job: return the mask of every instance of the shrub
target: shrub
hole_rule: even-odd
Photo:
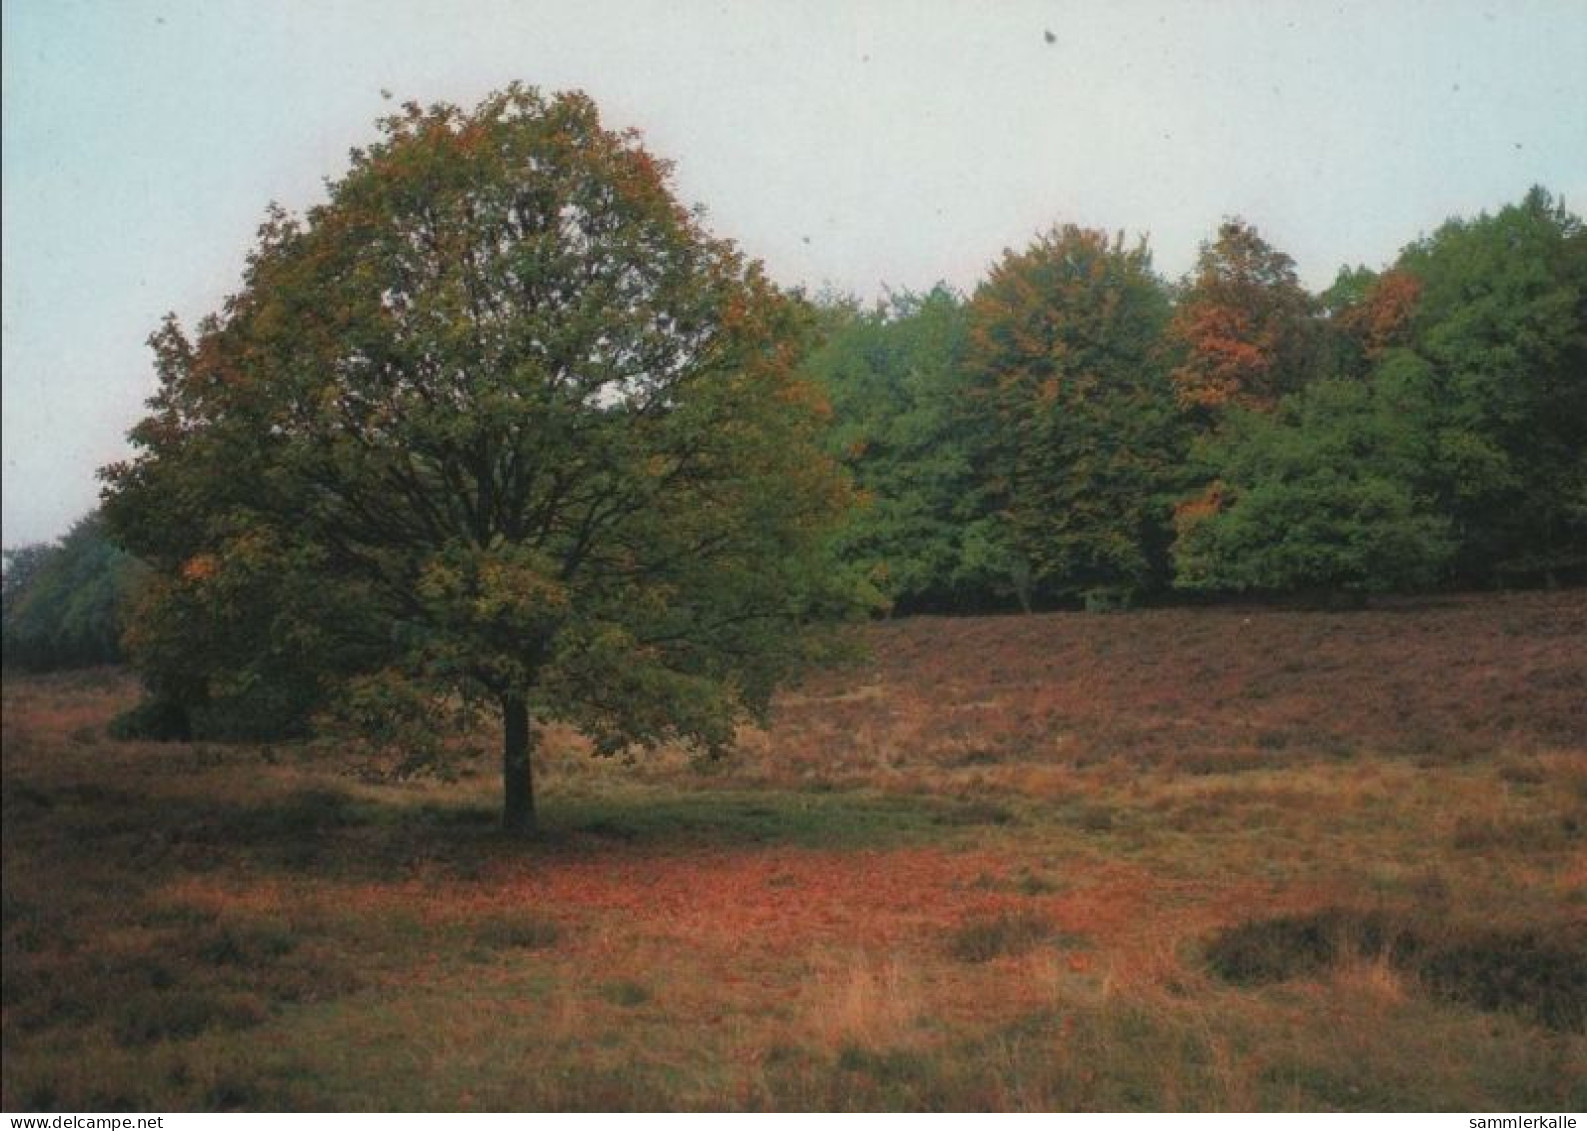
[[[1015,912],[966,923],[952,933],[949,942],[949,953],[958,960],[969,963],[982,963],[1001,957],[1026,953],[1053,936],[1053,926],[1046,917],[1030,912]]]
[[[1515,1012],[1553,1030],[1587,1032],[1587,943],[1552,940],[1535,931],[1519,933],[1491,933],[1451,945],[1429,955],[1418,971],[1424,983],[1443,997],[1489,1011]]]
[[[127,710],[115,716],[109,725],[108,732],[112,738],[125,741],[190,741],[193,736],[188,711],[182,704],[169,699],[149,697]]]
[[[630,1008],[642,1005],[650,1001],[653,995],[647,987],[630,980],[618,980],[602,984],[598,989],[599,997],[611,1004]]]
[[[1383,955],[1438,996],[1491,1012],[1511,1012],[1553,1030],[1587,1032],[1587,941],[1539,930],[1469,932],[1456,930],[1443,935],[1421,934],[1393,924],[1383,914],[1328,909],[1310,914],[1249,921],[1219,933],[1206,947],[1205,958],[1216,975],[1238,985],[1256,985],[1320,974],[1336,962],[1353,954],[1363,956]]]
[[[1309,914],[1247,921],[1217,934],[1204,951],[1207,964],[1222,980],[1241,985],[1256,985],[1318,974],[1350,952],[1367,956],[1388,952],[1393,958],[1413,954],[1421,944],[1410,932],[1393,927],[1381,914],[1360,914],[1333,908]]]

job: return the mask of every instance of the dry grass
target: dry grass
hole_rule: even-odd
[[[1356,1109],[1512,1109],[1587,1104],[1587,1039],[1576,1019],[1587,896],[1587,596],[1566,594],[1447,601],[1350,614],[1231,609],[891,623],[870,630],[875,660],[800,687],[727,763],[698,768],[677,752],[629,765],[592,761],[573,735],[553,733],[540,772],[547,840],[527,848],[496,835],[493,766],[465,761],[455,782],[373,783],[323,750],[109,743],[103,726],[135,693],[117,672],[4,682],[4,981],[0,1104],[15,1109]],[[1244,930],[1253,977],[1227,978],[1218,947]]]

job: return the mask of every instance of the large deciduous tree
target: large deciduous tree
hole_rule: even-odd
[[[1415,282],[1420,294],[1408,324],[1407,343],[1426,363],[1436,398],[1438,441],[1428,466],[1461,543],[1456,568],[1465,579],[1587,577],[1587,229],[1580,218],[1542,188],[1533,188],[1520,203],[1468,220],[1453,220],[1404,251],[1394,273]]]
[[[1179,427],[1159,340],[1170,314],[1166,290],[1153,271],[1145,241],[1126,246],[1123,236],[1067,225],[1048,232],[1023,251],[1005,254],[970,303],[968,422],[989,510],[1000,517],[1002,546],[1021,596],[1122,595],[1152,587],[1164,577],[1168,500],[1178,483]]]
[[[826,568],[825,542],[850,501],[844,479],[819,448],[820,397],[793,376],[806,316],[728,243],[714,238],[670,194],[667,168],[631,134],[605,130],[589,98],[515,86],[468,110],[408,105],[301,221],[272,211],[250,260],[243,288],[189,338],[171,321],[154,337],[161,387],[134,433],[135,459],[106,470],[106,514],[117,536],[160,574],[132,636],[154,686],[192,703],[288,684],[287,702],[332,711],[376,731],[396,718],[428,719],[437,706],[490,703],[503,718],[504,825],[516,833],[534,829],[531,755],[538,726],[553,719],[579,726],[603,751],[678,739],[718,748],[811,648],[804,626],[850,603],[840,575]]]
[[[1315,375],[1317,335],[1314,301],[1299,283],[1293,260],[1267,243],[1254,227],[1234,218],[1221,225],[1216,239],[1203,244],[1194,271],[1175,310],[1168,337],[1182,350],[1182,360],[1171,374],[1179,403],[1202,421],[1217,421],[1230,406],[1269,412],[1284,394],[1295,391]]]

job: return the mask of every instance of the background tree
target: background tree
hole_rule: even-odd
[[[1213,490],[1177,512],[1179,535],[1175,545],[1176,585],[1185,589],[1279,592],[1305,590],[1358,595],[1428,587],[1442,580],[1453,550],[1450,523],[1419,485],[1434,438],[1428,426],[1427,390],[1414,358],[1404,356],[1372,386],[1341,378],[1320,382],[1284,399],[1273,414],[1236,409],[1209,447],[1207,458],[1217,477]]]
[[[1220,226],[1216,239],[1203,244],[1193,273],[1185,286],[1167,332],[1183,358],[1171,374],[1180,404],[1205,426],[1231,406],[1270,412],[1282,396],[1301,387],[1315,374],[1317,338],[1314,301],[1299,283],[1292,258],[1270,246],[1252,226],[1233,218]]]
[[[1266,424],[1235,412],[1204,451],[1210,488],[1179,507],[1178,585],[1194,588],[1277,589],[1319,586],[1365,591],[1430,585],[1448,579],[1470,582],[1587,578],[1587,240],[1580,220],[1539,188],[1518,204],[1472,220],[1453,220],[1405,250],[1389,271],[1346,270],[1323,297],[1330,346],[1324,355],[1338,380],[1282,400],[1278,417]]]
[[[992,509],[1002,518],[1015,567],[1026,569],[1032,593],[1056,596],[1144,591],[1163,580],[1168,506],[1180,453],[1173,398],[1159,346],[1170,313],[1166,290],[1154,273],[1144,240],[1126,247],[1123,237],[1069,225],[1051,230],[1021,253],[1008,252],[973,297],[971,308],[968,411],[983,418],[976,460]]]
[[[965,536],[978,520],[969,446],[955,413],[963,388],[967,322],[963,300],[943,284],[923,294],[899,291],[869,310],[850,300],[829,301],[823,306],[824,341],[806,360],[802,368],[827,391],[834,411],[828,449],[850,469],[866,503],[856,510],[839,540],[839,553],[865,575],[896,610],[965,610],[985,602],[974,568],[966,559]]]
[[[1369,362],[1379,360],[1388,350],[1408,343],[1414,318],[1420,303],[1422,282],[1407,271],[1391,269],[1374,279],[1359,301],[1343,309],[1338,316],[1339,327],[1355,340],[1362,354]]]
[[[122,657],[120,637],[128,609],[145,575],[142,564],[107,539],[103,523],[96,513],[79,520],[58,543],[33,545],[5,551],[3,590],[3,662],[36,671],[117,663]]]
[[[1428,365],[1439,437],[1431,459],[1443,505],[1454,520],[1460,543],[1458,570],[1466,580],[1587,577],[1587,233],[1580,219],[1539,187],[1518,204],[1471,220],[1452,220],[1402,254],[1395,273],[1414,280],[1420,291],[1406,342]]]
[[[1319,304],[1326,317],[1319,371],[1328,375],[1365,379],[1373,365],[1390,349],[1410,344],[1413,318],[1419,305],[1422,285],[1419,279],[1405,270],[1391,269],[1382,273],[1361,266],[1341,269],[1334,283],[1319,296]]]
[[[170,323],[155,338],[162,388],[133,436],[138,458],[107,470],[106,512],[116,533],[156,566],[166,595],[145,607],[136,639],[166,641],[179,620],[205,670],[176,669],[184,696],[268,681],[296,660],[314,677],[318,701],[369,730],[453,704],[491,703],[503,718],[504,825],[517,833],[535,826],[530,759],[537,726],[553,718],[578,726],[606,751],[679,739],[718,748],[811,651],[807,625],[850,608],[852,588],[825,556],[828,537],[850,502],[845,480],[818,448],[822,401],[792,374],[804,328],[801,310],[670,196],[667,169],[631,134],[606,131],[588,98],[515,86],[467,112],[451,106],[405,107],[302,222],[272,213],[239,293],[189,341]],[[168,648],[144,646],[139,655],[158,681]]]
[[[1336,274],[1334,282],[1317,297],[1317,302],[1323,314],[1330,319],[1336,319],[1364,302],[1380,277],[1380,273],[1360,264],[1353,267],[1342,265]]]

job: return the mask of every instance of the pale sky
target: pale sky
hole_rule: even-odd
[[[1241,214],[1296,260],[1308,286],[1324,287],[1342,263],[1380,265],[1449,215],[1498,209],[1541,182],[1581,213],[1587,194],[1587,0],[1351,0],[935,0],[690,2],[686,0],[5,0],[3,15],[3,537],[6,546],[55,537],[96,503],[95,467],[126,455],[125,435],[155,385],[144,340],[168,309],[190,326],[233,289],[267,202],[309,206],[392,104],[381,97],[467,104],[512,81],[590,92],[612,126],[638,126],[653,151],[676,162],[676,190],[785,283],[877,294],[882,285],[922,289],[940,279],[970,291],[996,257],[1058,221],[1149,233],[1160,271],[1177,278],[1224,215]]]

